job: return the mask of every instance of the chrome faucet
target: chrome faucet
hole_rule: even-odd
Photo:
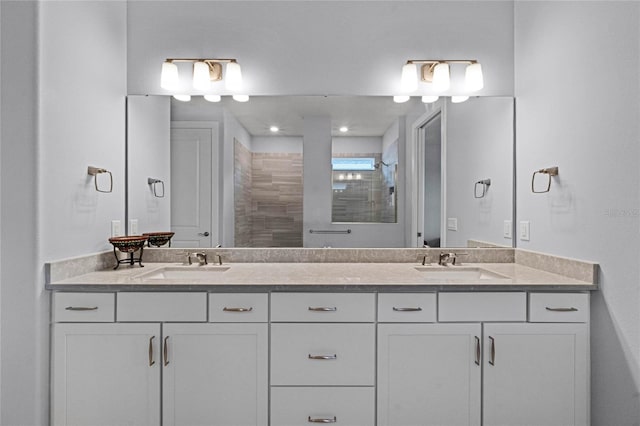
[[[442,266],[445,266],[449,264],[454,265],[456,265],[456,262],[459,256],[465,256],[469,254],[465,253],[455,253],[451,252],[445,253],[446,252],[441,252],[439,256],[439,260],[438,264]]]
[[[214,257],[216,257],[218,259],[218,263],[220,266],[223,265],[222,258],[220,254],[215,254]]]
[[[421,254],[423,255],[418,255],[418,260],[422,260],[421,261],[422,266],[425,266],[430,264],[430,262],[428,260],[428,255],[426,254]]]
[[[187,255],[188,259],[188,262],[191,266],[192,262],[192,257],[196,257],[200,265],[206,265],[208,264],[207,260],[207,256],[206,253],[202,252],[196,252]]]

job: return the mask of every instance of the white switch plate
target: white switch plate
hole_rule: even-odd
[[[520,236],[520,240],[526,241],[530,241],[530,222],[528,221],[521,221],[520,224],[520,230],[519,232]]]
[[[504,220],[503,230],[503,234],[504,238],[509,239],[513,238],[512,237],[512,221],[510,220]]]
[[[139,235],[138,220],[136,219],[130,219],[129,224],[129,235]]]
[[[121,236],[122,234],[121,225],[121,221],[119,220],[112,220],[111,223],[111,236],[114,237]]]
[[[458,223],[457,218],[448,218],[447,221],[447,229],[453,231],[457,231],[458,229]]]

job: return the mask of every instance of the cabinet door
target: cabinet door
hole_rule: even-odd
[[[187,426],[191,425],[248,426],[266,425],[268,414],[268,339],[267,324],[164,324],[163,329],[163,352],[167,354],[163,359],[163,425]]]
[[[552,426],[585,425],[589,424],[588,341],[588,324],[544,324],[523,323],[519,324],[484,324],[485,345],[484,352],[484,426],[530,426]]]
[[[130,425],[151,426],[160,424],[160,366],[159,354],[160,326],[156,324],[54,324],[53,329],[52,356],[52,425],[83,425],[102,426]]]
[[[479,425],[481,416],[481,358],[480,348],[481,324],[378,324],[378,426],[428,426]]]

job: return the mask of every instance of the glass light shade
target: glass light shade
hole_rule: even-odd
[[[247,95],[241,95],[237,94],[232,96],[233,99],[238,102],[245,102],[249,101],[249,96]]]
[[[242,90],[242,85],[243,87],[241,68],[239,64],[235,62],[229,62],[226,67],[225,83],[226,87],[229,91],[236,92]]]
[[[431,103],[436,102],[439,98],[439,96],[435,95],[424,95],[421,100],[422,100],[423,103]]]
[[[414,92],[418,87],[418,81],[417,68],[416,64],[412,63],[407,63],[402,67],[401,84],[400,88],[402,92],[409,93]]]
[[[211,86],[209,71],[209,65],[204,62],[195,62],[193,65],[193,87],[198,90],[208,90]]]
[[[484,87],[482,68],[480,63],[472,63],[467,66],[465,72],[465,85],[467,91],[474,92],[480,90]]]
[[[469,96],[452,96],[451,98],[451,102],[454,103],[461,103],[467,101],[469,98]]]
[[[433,89],[437,92],[442,92],[448,90],[450,87],[450,77],[449,64],[445,63],[438,63],[435,67],[433,73],[433,79],[432,83],[433,85]]]
[[[219,102],[221,101],[221,97],[220,95],[212,94],[206,94],[208,95],[204,95],[204,99],[209,102]]]
[[[394,96],[393,97],[393,101],[396,103],[404,103],[410,100],[410,96],[406,95],[396,95]]]
[[[177,100],[184,102],[188,102],[191,100],[191,96],[189,95],[183,95],[177,94],[172,96]]]
[[[161,77],[161,88],[169,90],[174,90],[179,87],[179,80],[178,69],[177,65],[171,62],[164,62],[162,66]]]

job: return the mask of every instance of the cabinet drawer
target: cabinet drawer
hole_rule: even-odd
[[[187,292],[179,293],[126,292],[117,294],[118,305],[117,310],[117,321],[125,322],[205,322],[207,314],[207,294]]]
[[[531,293],[529,296],[529,322],[588,322],[589,316],[589,295],[581,293]]]
[[[364,293],[272,293],[271,298],[271,318],[273,322],[373,322],[375,318],[375,299],[374,294]]]
[[[53,295],[53,304],[52,309],[54,322],[114,322],[115,318],[115,293],[61,293],[55,292]]]
[[[272,387],[271,392],[271,424],[279,426],[297,426],[305,424],[332,424],[354,426],[370,426],[375,424],[374,401],[374,388],[368,388],[334,387],[312,388],[288,387],[284,388]]]
[[[384,293],[378,295],[378,322],[436,322],[437,313],[436,306],[436,293]]]
[[[373,324],[271,324],[271,385],[349,385],[372,386],[374,381],[375,329]]]
[[[444,322],[518,321],[526,322],[526,293],[522,292],[502,292],[480,293],[446,293],[439,293],[438,317],[439,321]]]
[[[211,293],[209,296],[209,322],[268,322],[268,296],[266,293],[262,294],[242,293]]]

